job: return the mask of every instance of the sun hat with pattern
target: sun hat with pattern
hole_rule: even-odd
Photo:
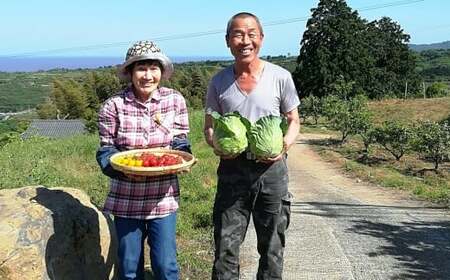
[[[173,65],[171,61],[167,56],[163,54],[159,47],[155,43],[146,40],[142,40],[135,43],[129,48],[126,55],[125,62],[118,67],[118,73],[120,78],[127,81],[131,81],[131,77],[127,67],[133,63],[138,61],[147,60],[156,60],[160,62],[162,66],[162,79],[169,79],[173,72]]]

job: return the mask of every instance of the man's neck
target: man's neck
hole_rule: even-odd
[[[235,62],[234,70],[236,75],[239,76],[244,73],[249,74],[258,74],[261,70],[263,63],[264,62],[260,59],[258,58],[249,63],[241,62]]]

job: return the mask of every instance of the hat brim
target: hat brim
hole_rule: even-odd
[[[173,65],[171,61],[168,57],[161,53],[156,53],[154,54],[142,55],[138,56],[134,56],[126,61],[118,67],[118,74],[119,78],[130,83],[131,79],[131,73],[128,72],[127,67],[135,62],[145,60],[156,60],[160,62],[162,66],[162,74],[161,79],[168,80],[171,76],[174,70]]]

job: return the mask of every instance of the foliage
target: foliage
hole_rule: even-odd
[[[312,15],[307,24],[306,30],[301,41],[301,46],[300,53],[297,60],[298,65],[293,75],[296,86],[302,96],[315,95],[320,97],[332,94],[332,90],[330,87],[340,76],[346,81],[356,81],[356,78],[365,76],[366,74],[361,71],[373,63],[366,60],[370,58],[364,37],[365,23],[359,16],[357,12],[352,11],[343,0],[321,0],[318,4],[317,8],[312,9]]]
[[[313,95],[312,95],[304,97],[301,101],[299,111],[302,116],[306,119],[306,118],[311,117],[313,118],[315,124],[317,125],[319,119],[322,113],[322,99],[319,98]]]
[[[376,127],[376,138],[377,142],[381,145],[395,157],[397,161],[411,148],[411,144],[414,136],[412,128],[406,125],[399,122],[391,121],[387,121],[380,127]]]
[[[426,96],[429,97],[441,97],[449,95],[450,91],[449,86],[448,88],[447,84],[440,82],[434,82],[436,83],[432,83],[426,90]]]
[[[417,94],[421,86],[419,77],[415,72],[415,57],[408,47],[409,35],[405,34],[399,25],[386,17],[368,23],[349,7],[345,0],[320,0],[317,7],[313,9],[301,42],[301,48],[297,61],[298,65],[293,74],[294,81],[302,96],[315,95],[321,97],[334,94],[336,85],[353,85],[344,91],[346,96],[350,97],[364,92],[370,98],[381,98],[385,96],[403,96],[405,91],[406,83],[408,83],[408,96]]]
[[[324,99],[324,113],[328,120],[330,127],[341,132],[341,143],[344,143],[349,135],[356,134],[365,128],[370,120],[370,114],[367,108],[366,97],[359,95],[347,101],[333,95],[334,96],[329,96]]]
[[[441,124],[435,122],[427,121],[423,122],[417,127],[416,132],[417,137],[415,138],[414,145],[415,150],[433,161],[434,165],[434,169],[437,170],[440,163],[441,163],[450,156],[450,125],[445,122]]]

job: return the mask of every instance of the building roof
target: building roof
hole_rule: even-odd
[[[54,138],[60,138],[67,137],[79,134],[82,134],[86,132],[85,127],[83,121],[78,119],[72,120],[65,120],[43,119],[33,119],[30,124],[27,130],[22,134],[23,140],[32,136],[40,136]]]

